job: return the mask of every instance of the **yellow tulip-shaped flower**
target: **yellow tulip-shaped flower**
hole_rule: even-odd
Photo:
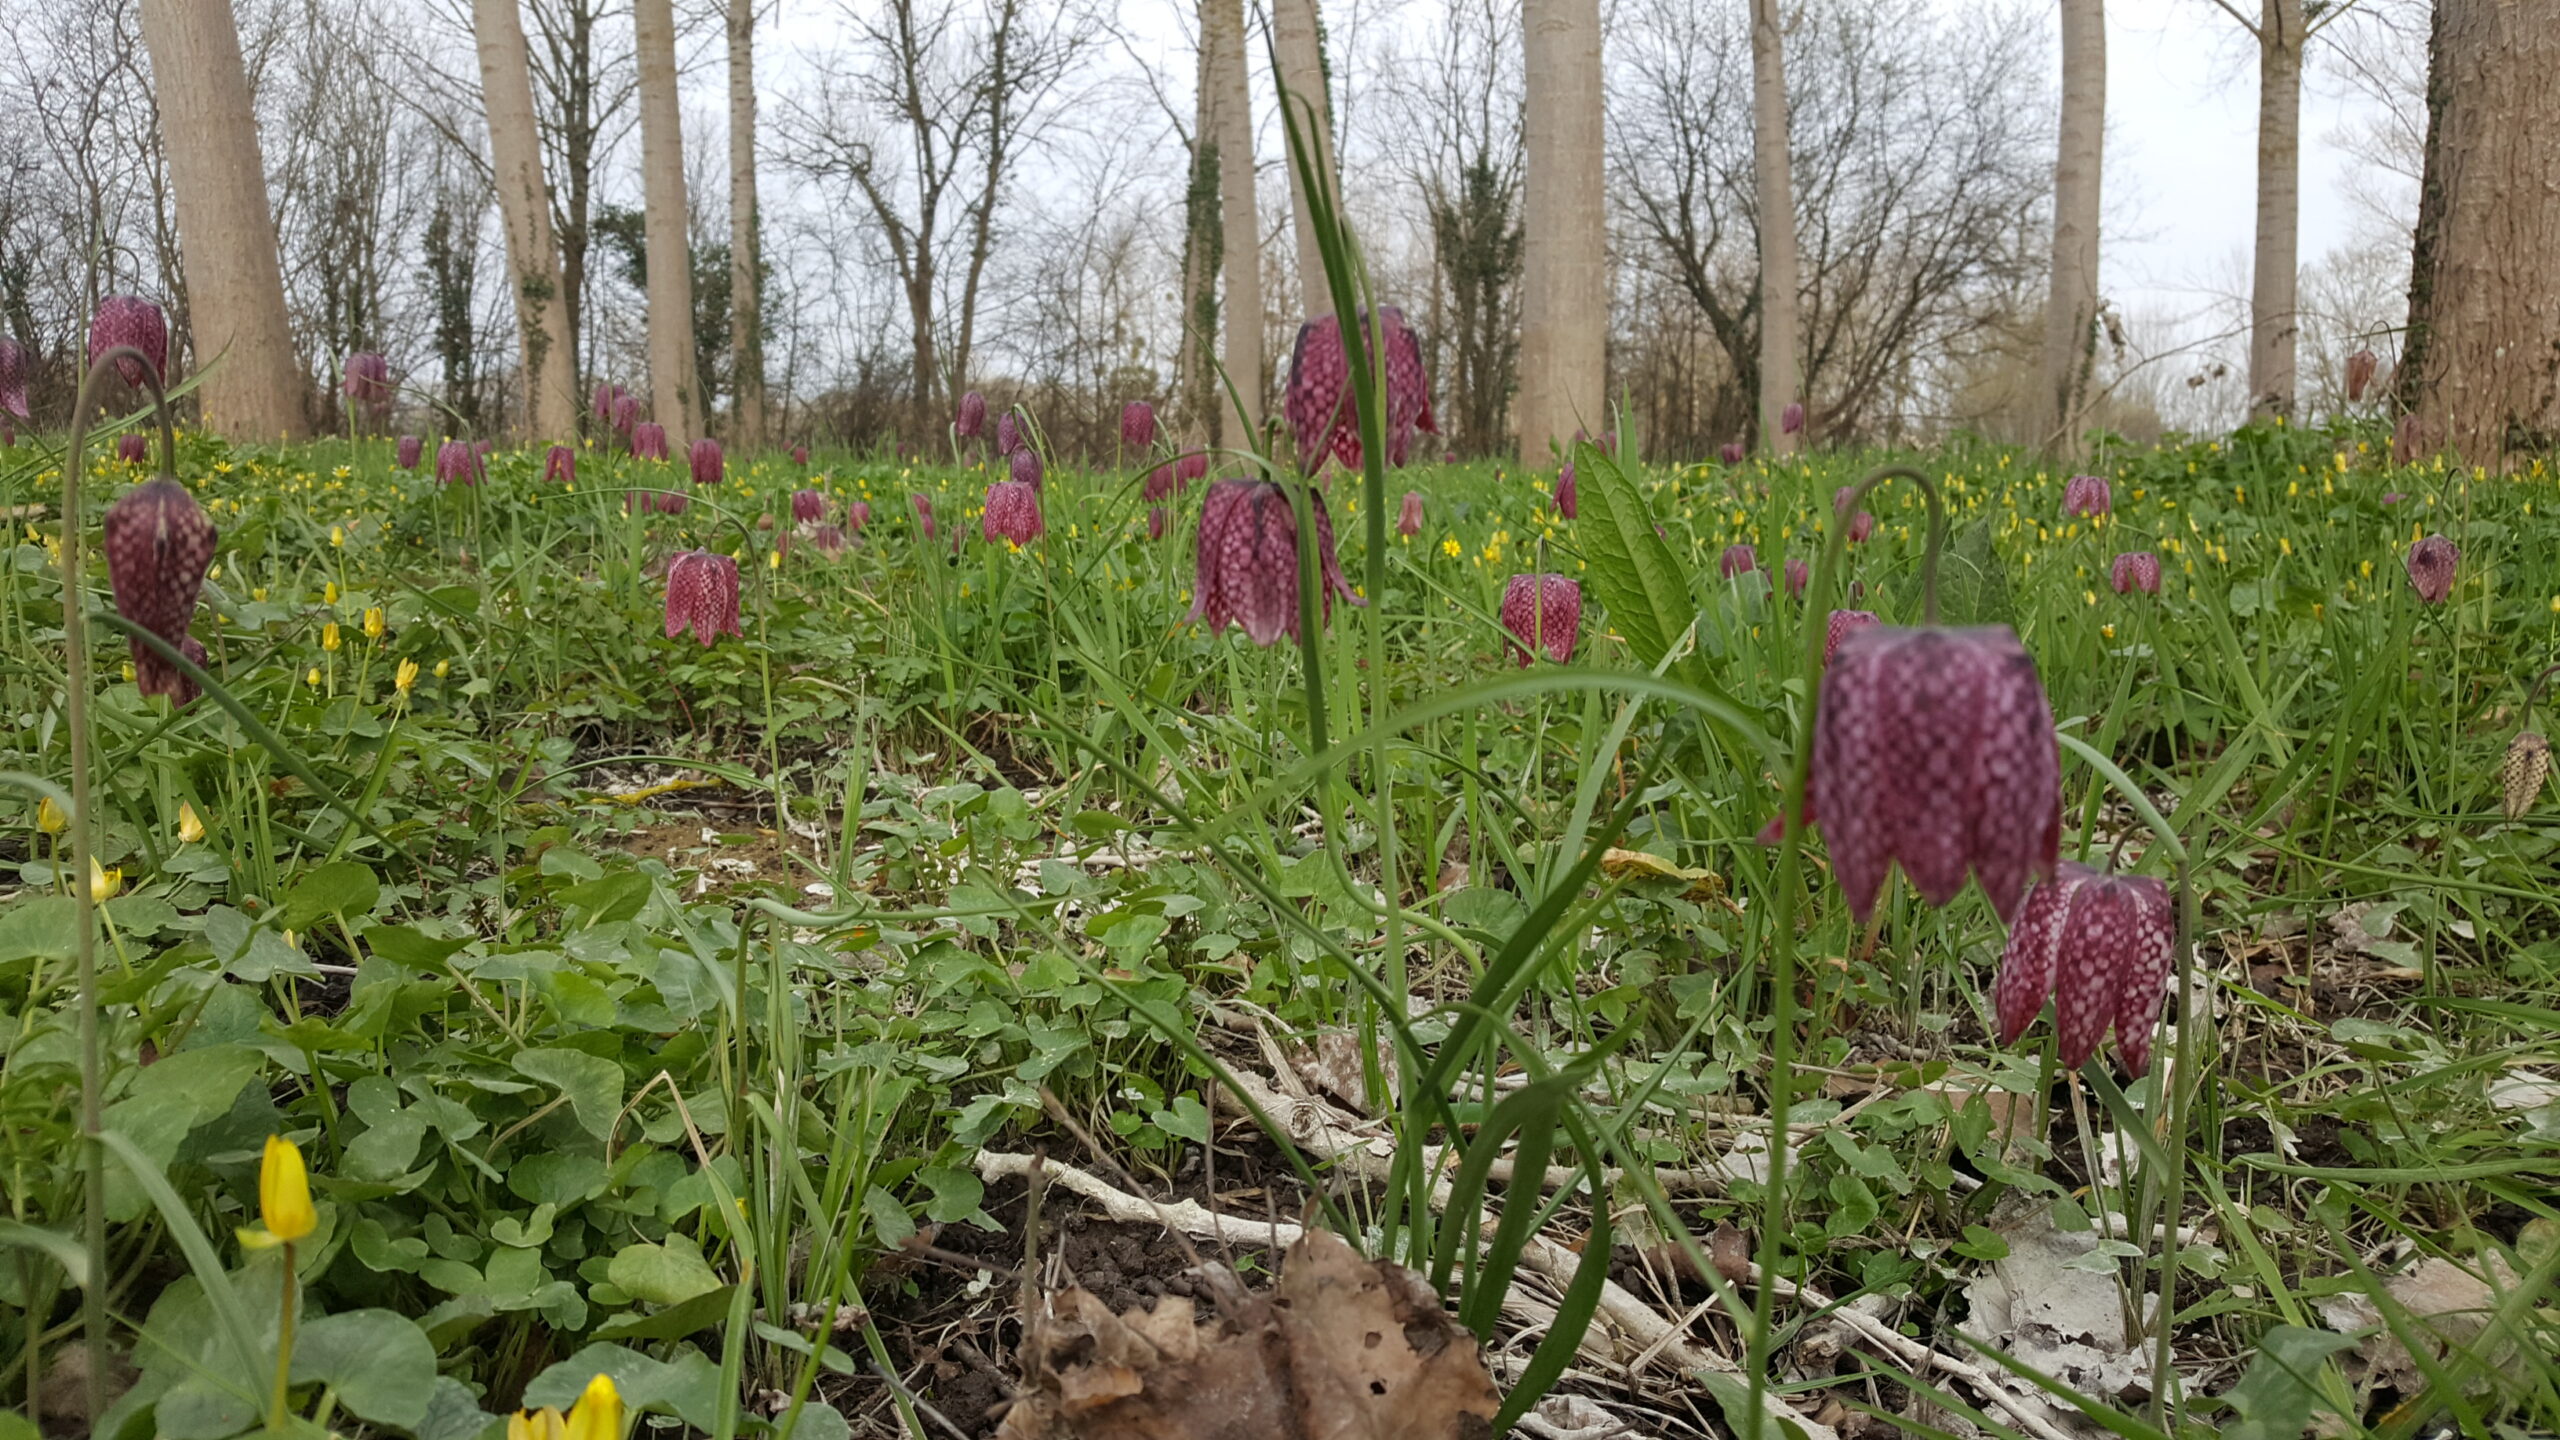
[[[544,1407],[536,1411],[519,1412],[509,1417],[507,1424],[507,1440],[564,1440],[567,1431],[563,1416],[556,1408]]]
[[[338,602],[339,594],[339,589],[335,581],[329,581],[324,584],[324,603],[333,606]]]
[[[40,801],[37,811],[37,825],[42,832],[49,835],[60,835],[68,829],[68,817],[64,810],[50,797],[43,797]]]
[[[380,640],[385,633],[387,628],[384,612],[381,607],[367,607],[363,617],[363,632],[368,640]]]
[[[599,1372],[590,1382],[567,1416],[565,1440],[621,1440],[624,1405],[615,1384],[608,1375]]]
[[[205,839],[207,830],[198,813],[193,810],[191,803],[182,801],[178,819],[178,835],[181,843],[194,843]]]
[[[107,870],[93,855],[90,866],[90,899],[93,904],[103,904],[121,891],[123,879],[121,868]]]
[[[322,648],[326,651],[335,653],[342,647],[342,638],[339,625],[332,622],[325,625],[322,634]]]
[[[434,675],[439,679],[447,678],[450,674],[451,664],[449,659],[440,659],[434,669]]]
[[[278,1240],[290,1242],[309,1236],[316,1228],[317,1220],[309,1188],[306,1165],[297,1145],[281,1136],[271,1135],[267,1140],[261,1166],[259,1186],[261,1213],[267,1232]]]
[[[396,691],[404,696],[410,693],[420,673],[420,666],[412,659],[403,658],[399,663],[395,672],[394,683]]]

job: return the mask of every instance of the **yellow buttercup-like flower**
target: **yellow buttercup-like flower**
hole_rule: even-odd
[[[363,617],[363,632],[368,639],[379,640],[386,632],[387,626],[384,613],[381,607],[367,607]]]
[[[181,843],[195,843],[204,839],[207,833],[206,827],[189,802],[182,801],[178,819],[178,835]]]
[[[92,904],[103,904],[121,891],[123,880],[122,868],[108,869],[103,867],[93,855],[90,866],[90,898]]]
[[[330,543],[333,548],[342,548],[346,540],[346,535],[343,526],[333,526],[330,533]]]
[[[307,686],[317,688],[321,683],[322,677],[320,669],[316,666],[308,669],[304,678]]]
[[[65,832],[68,826],[68,817],[61,807],[50,797],[43,797],[40,801],[37,811],[36,823],[42,832],[49,835],[59,835]]]
[[[329,581],[324,584],[324,603],[333,606],[338,602],[340,591],[335,581]]]
[[[410,693],[420,673],[420,666],[412,659],[403,658],[399,663],[395,672],[394,684],[397,691],[404,696]]]
[[[342,646],[342,637],[339,625],[333,622],[325,625],[322,634],[322,646],[325,651],[336,653]]]
[[[612,1378],[599,1372],[590,1382],[568,1415],[565,1428],[566,1440],[621,1440],[624,1405]]]
[[[440,659],[434,670],[435,677],[439,679],[447,678],[450,674],[451,666],[449,659]]]
[[[266,1141],[259,1177],[260,1206],[265,1235],[277,1242],[289,1243],[307,1237],[317,1229],[317,1219],[310,1192],[306,1165],[300,1150],[291,1140],[272,1134]]]
[[[507,1440],[563,1440],[567,1432],[564,1418],[556,1408],[544,1407],[536,1411],[520,1412],[510,1416],[507,1422]]]

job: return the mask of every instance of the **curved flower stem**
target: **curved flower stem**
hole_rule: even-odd
[[[2177,909],[2173,953],[2179,993],[2179,1027],[2174,1061],[2166,1083],[2169,1130],[2161,1150],[2171,1158],[2167,1174],[2161,1178],[2163,1198],[2160,1298],[2156,1321],[2152,1399],[2154,1424],[2170,1428],[2176,1382],[2172,1350],[2178,1258],[2178,1225],[2182,1208],[2190,1115],[2206,1029],[2197,1012],[2192,951],[2199,925],[2198,904],[2192,882],[2189,852],[2176,831],[2131,778],[2109,758],[2077,737],[2057,731],[2059,744],[2090,765],[2152,831],[2173,862]]]
[[[2531,726],[2531,716],[2534,705],[2554,675],[2560,675],[2560,665],[2553,665],[2540,672],[2530,684],[2519,717],[2519,730],[2529,730]]]
[[[1783,1254],[1790,1107],[1796,1044],[1795,933],[1802,868],[1804,812],[1809,788],[1815,706],[1805,707],[1800,739],[1781,810],[1782,832],[1771,939],[1772,1018],[1768,1166],[1759,1239],[1759,1272],[1748,1339],[1744,1434],[1758,1440],[1765,1428],[1764,1408],[1773,1348],[1775,1284]],[[1851,520],[1877,485],[1890,478],[1908,479],[1921,488],[1931,512],[1922,569],[1924,618],[1932,626],[1937,620],[1936,563],[1946,530],[1944,502],[1930,477],[1910,466],[1890,465],[1871,470],[1852,487],[1847,503],[1837,508],[1805,593],[1803,674],[1814,681],[1817,703],[1826,627],[1813,618],[1826,615],[1836,593],[1834,579]]]

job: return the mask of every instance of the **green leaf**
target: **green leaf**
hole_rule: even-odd
[[[71,958],[77,947],[76,901],[69,894],[45,894],[0,912],[0,965],[27,960],[59,961]]]
[[[514,1061],[516,1070],[565,1094],[580,1125],[599,1140],[607,1139],[622,1102],[624,1077],[619,1064],[584,1052],[560,1048],[544,1048],[521,1052]]]
[[[414,1431],[426,1417],[434,1395],[437,1370],[436,1348],[413,1321],[386,1309],[361,1309],[304,1321],[294,1339],[292,1377],[295,1383],[321,1383],[333,1388],[341,1405],[352,1414],[377,1423]]]
[[[417,1425],[409,1427],[416,1440],[473,1440],[493,1426],[503,1423],[502,1417],[482,1412],[476,1397],[467,1385],[451,1377],[437,1377],[425,1415]]]
[[[606,1278],[610,1284],[640,1300],[663,1306],[675,1306],[722,1288],[716,1274],[698,1252],[672,1235],[670,1244],[635,1243],[620,1250],[609,1263]]]
[[[1574,446],[1579,506],[1575,532],[1585,551],[1590,587],[1606,612],[1609,624],[1626,642],[1639,667],[1653,670],[1694,621],[1698,610],[1682,569],[1655,527],[1655,519],[1637,487],[1607,454],[1587,442]]]
[[[45,1255],[62,1268],[75,1285],[85,1285],[87,1278],[87,1254],[80,1241],[68,1234],[12,1220],[0,1219],[0,1245],[35,1250]]]
[[[283,902],[281,923],[286,929],[307,930],[317,922],[333,917],[349,919],[369,915],[380,896],[380,884],[369,868],[357,862],[341,861],[320,866],[307,874],[289,890]]]
[[[924,1169],[918,1177],[932,1194],[926,1206],[926,1217],[939,1224],[947,1224],[966,1219],[976,1214],[984,1198],[984,1183],[977,1174],[966,1168],[933,1166]]]
[[[670,1362],[658,1362],[616,1343],[594,1343],[538,1374],[525,1388],[521,1402],[527,1409],[548,1406],[567,1411],[597,1374],[610,1375],[632,1413],[653,1410],[674,1415],[696,1430],[711,1431],[718,1407],[720,1368],[697,1350],[684,1349]]]
[[[651,1313],[632,1312],[616,1315],[604,1321],[594,1333],[597,1340],[677,1340],[720,1324],[736,1287],[724,1285],[686,1301]]]
[[[2279,1323],[2262,1334],[2258,1355],[2242,1378],[2222,1397],[2244,1419],[2222,1427],[2223,1440],[2294,1440],[2308,1428],[2322,1398],[2318,1387],[2326,1358],[2357,1343],[2351,1337]]]

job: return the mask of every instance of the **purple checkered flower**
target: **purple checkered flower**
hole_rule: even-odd
[[[2350,404],[2360,403],[2375,377],[2379,367],[2379,357],[2369,348],[2363,348],[2348,358],[2345,367],[2345,380],[2346,398]]]
[[[1027,485],[1036,491],[1041,487],[1043,479],[1043,466],[1038,451],[1026,446],[1011,453],[1008,464],[1012,482]]]
[[[1726,465],[1740,465],[1747,457],[1747,449],[1741,441],[1730,441],[1721,446],[1720,457]]]
[[[2013,914],[2029,881],[2054,874],[2060,835],[2058,756],[2051,713],[2032,658],[2006,626],[1906,629],[1858,627],[1844,636],[1821,680],[1807,808],[1824,825],[1835,874],[1858,922],[1866,924],[1896,862],[1928,903],[1944,906],[1961,890],[1969,870],[2004,921]]]
[[[913,493],[910,498],[913,511],[917,518],[922,537],[929,542],[936,538],[936,526],[930,500],[922,493]]]
[[[165,378],[169,334],[166,318],[160,306],[137,297],[120,295],[103,298],[93,318],[88,337],[88,358],[92,366],[107,351],[123,345],[139,351],[144,359],[122,358],[116,362],[117,371],[129,387],[144,384],[146,364],[151,375]]]
[[[1269,646],[1284,633],[1300,640],[1298,534],[1291,496],[1281,484],[1233,478],[1219,482],[1208,489],[1198,530],[1195,596],[1188,618],[1204,621],[1213,636],[1233,623],[1241,626],[1257,646]],[[1307,494],[1317,533],[1319,570],[1318,595],[1327,618],[1335,594],[1355,605],[1366,604],[1352,591],[1336,557],[1333,529],[1321,494]]]
[[[2431,605],[2442,604],[2448,599],[2455,581],[2460,551],[2439,533],[2418,541],[2407,554],[2405,567],[2413,588],[2424,602]]]
[[[826,497],[822,491],[812,488],[804,488],[794,492],[791,498],[792,513],[795,523],[807,524],[823,520],[828,507]]]
[[[423,440],[417,435],[402,435],[398,440],[395,449],[395,466],[401,470],[414,472],[421,462],[423,455]]]
[[[1721,554],[1719,562],[1720,575],[1728,580],[1741,574],[1757,571],[1760,567],[1754,547],[1748,543],[1737,543],[1727,547]]]
[[[1823,662],[1826,668],[1830,665],[1846,636],[1859,629],[1881,625],[1879,618],[1874,612],[1850,609],[1830,611],[1826,619],[1826,635]]]
[[[436,460],[436,477],[439,484],[477,486],[483,474],[483,460],[481,451],[468,441],[448,440],[440,445]]]
[[[1806,422],[1806,409],[1801,401],[1790,401],[1783,408],[1781,414],[1781,429],[1783,434],[1796,435],[1803,432]]]
[[[1800,558],[1789,558],[1783,566],[1786,593],[1791,598],[1801,597],[1809,583],[1809,568],[1807,562]]]
[[[624,394],[615,401],[612,416],[612,424],[617,433],[627,436],[633,435],[639,422],[640,403],[636,395]],[[656,458],[664,458],[663,454]]]
[[[692,483],[697,486],[718,485],[725,477],[725,463],[722,447],[716,439],[704,438],[692,442],[688,450],[688,462]]]
[[[1142,451],[1152,445],[1156,431],[1156,417],[1151,405],[1144,400],[1132,400],[1125,405],[1120,419],[1120,434],[1123,447]]]
[[[737,563],[727,556],[696,549],[677,554],[668,566],[664,635],[670,639],[690,628],[696,640],[707,649],[721,635],[743,636],[740,626],[740,581]]]
[[[1168,508],[1162,505],[1149,506],[1147,522],[1149,540],[1161,540],[1168,531],[1170,522]]]
[[[2126,552],[2115,557],[2111,569],[2111,584],[2118,594],[2135,593],[2158,594],[2161,582],[2161,563],[2154,552]]]
[[[1187,489],[1188,484],[1205,478],[1208,466],[1208,454],[1204,451],[1193,451],[1177,458],[1174,469],[1176,494]]]
[[[16,340],[0,336],[0,416],[13,416],[20,420],[31,419],[28,391],[32,363],[29,351]]]
[[[642,460],[663,461],[669,459],[669,441],[663,426],[653,421],[636,422],[630,431],[633,458]]]
[[[591,415],[600,422],[612,423],[616,415],[619,403],[624,393],[618,385],[608,382],[602,382],[597,385],[591,396]]]
[[[2010,932],[1995,985],[1995,1008],[2001,1043],[2013,1044],[2034,1020],[2049,995],[2056,1003],[2058,1051],[2064,1067],[2076,1070],[2092,1056],[2112,1025],[2126,1070],[2138,1077],[2146,1072],[2175,951],[2176,915],[2168,888],[2157,878],[2109,874],[2068,860],[2030,890]]]
[[[846,528],[849,533],[859,533],[869,522],[872,512],[871,506],[867,501],[855,500],[847,506]]]
[[[118,437],[116,447],[117,459],[138,466],[148,462],[148,442],[145,436],[138,432],[127,432]]]
[[[954,422],[955,434],[962,438],[977,438],[984,429],[988,404],[980,392],[972,390],[961,396]]]
[[[808,527],[805,533],[809,543],[822,554],[831,558],[840,555],[848,546],[847,531],[834,524],[817,524]]]
[[[342,389],[346,397],[369,410],[378,412],[389,407],[392,393],[387,357],[375,352],[358,352],[348,356],[345,362]]]
[[[1521,574],[1508,578],[1500,604],[1500,621],[1511,638],[1508,649],[1518,665],[1525,667],[1533,662],[1532,650],[1544,652],[1556,664],[1568,661],[1578,638],[1582,599],[1579,583],[1562,574]]]
[[[989,541],[1006,540],[1017,546],[1025,545],[1045,532],[1039,498],[1040,493],[1036,484],[1015,480],[993,484],[987,492],[981,527],[982,538]]]
[[[792,446],[789,453],[794,463],[797,467],[805,469],[809,462],[809,448],[804,444]]]
[[[135,487],[115,502],[104,516],[104,547],[115,604],[119,614],[200,662],[203,654],[188,634],[204,578],[216,550],[217,530],[186,488],[174,479],[163,478]],[[198,694],[193,683],[141,640],[128,638],[138,688],[145,695],[167,695],[175,705],[184,706]]]
[[[1360,471],[1363,461],[1358,418],[1339,318],[1328,315],[1302,325],[1294,346],[1284,408],[1295,438],[1301,472],[1313,475],[1329,455],[1349,471]],[[1438,433],[1430,402],[1429,382],[1418,339],[1396,306],[1379,309],[1381,326],[1370,328],[1371,336],[1382,341],[1386,370],[1385,460],[1398,468],[1407,463],[1415,430]]]
[[[1157,465],[1148,472],[1142,484],[1143,499],[1150,504],[1162,501],[1176,494],[1184,487],[1177,477],[1175,466],[1171,461]]]
[[[2064,516],[2072,518],[2087,518],[2108,513],[2111,509],[2111,487],[2105,478],[2092,475],[2078,475],[2070,478],[2066,483],[2062,508]]]
[[[553,444],[546,453],[544,475],[545,482],[573,485],[576,479],[576,455],[574,450],[566,444]]]
[[[1573,463],[1568,460],[1561,469],[1553,491],[1553,499],[1559,513],[1566,521],[1578,518],[1578,495],[1576,471]]]
[[[1009,409],[997,416],[994,435],[997,453],[1009,456],[1017,451],[1022,445],[1021,427],[1013,410]]]
[[[1423,523],[1424,501],[1419,491],[1408,491],[1402,498],[1397,525],[1398,535],[1410,539],[1418,534]]]

